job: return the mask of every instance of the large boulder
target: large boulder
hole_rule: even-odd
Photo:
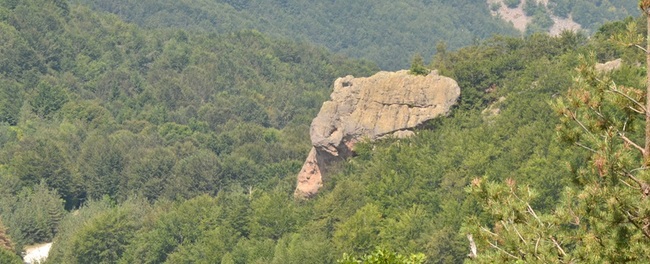
[[[352,156],[354,144],[363,139],[373,140],[388,136],[405,137],[414,134],[410,130],[425,122],[441,115],[447,114],[460,96],[460,88],[455,80],[439,75],[434,71],[425,76],[410,75],[406,70],[396,72],[380,72],[368,78],[356,78],[349,76],[337,79],[334,84],[334,90],[329,101],[324,102],[318,115],[312,122],[310,130],[311,141],[313,146],[299,174],[295,197],[300,198],[307,198],[316,194],[323,183],[324,175],[332,164]]]

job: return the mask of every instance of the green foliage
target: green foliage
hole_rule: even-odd
[[[310,263],[333,263],[334,261],[330,251],[331,243],[326,236],[321,233],[311,234],[307,233],[303,234],[295,233],[294,234],[286,235],[276,243],[276,244],[273,256],[272,264],[278,264],[285,263],[289,264]]]
[[[492,17],[486,5],[467,0],[434,0],[382,1],[367,3],[333,1],[317,3],[303,0],[295,1],[276,0],[272,1],[250,0],[190,1],[186,2],[144,0],[146,1],[125,0],[108,3],[96,0],[76,0],[96,9],[113,13],[127,20],[147,28],[179,28],[221,33],[230,32],[246,29],[254,29],[272,35],[286,37],[301,41],[305,40],[324,46],[333,51],[355,57],[369,59],[377,63],[382,69],[393,70],[409,67],[409,58],[412,54],[419,53],[430,58],[436,50],[429,44],[442,39],[446,40],[451,48],[457,48],[469,45],[477,39],[488,38],[494,34],[517,35],[516,30],[502,20]],[[305,61],[293,49],[287,49],[280,61],[291,62]]]
[[[498,11],[502,6],[502,3],[500,2],[497,2],[490,4],[490,10],[494,12]]]
[[[16,254],[2,247],[0,247],[0,263],[13,264],[22,264],[24,263],[20,257]]]
[[[337,263],[346,264],[412,264],[420,264],[425,263],[426,257],[422,254],[413,254],[409,256],[406,256],[389,251],[379,248],[371,253],[360,258],[356,258],[349,256],[351,255],[344,254],[343,258],[337,261]]]
[[[0,160],[6,175],[20,189],[44,181],[65,199],[67,209],[77,208],[84,199],[100,199],[106,195],[116,201],[123,201],[132,195],[141,195],[153,201],[161,197],[184,199],[206,193],[214,194],[229,185],[266,186],[294,170],[306,149],[308,124],[328,94],[333,78],[350,74],[365,76],[377,70],[372,64],[331,54],[321,48],[268,37],[252,30],[231,32],[227,34],[190,33],[184,30],[146,30],[119,20],[116,16],[96,13],[85,7],[60,1],[31,0],[6,3],[13,8],[3,8],[0,23],[2,30],[0,89],[0,121],[12,127],[1,131]]]
[[[296,210],[287,195],[287,190],[279,188],[269,193],[264,193],[252,200],[250,205],[252,212],[250,227],[251,237],[258,238],[269,238],[275,240],[280,239],[283,235],[295,231],[298,217]]]
[[[56,112],[63,107],[63,105],[68,101],[65,91],[61,86],[54,84],[54,80],[47,80],[47,79],[38,83],[33,97],[30,101],[31,107],[39,117],[44,118],[49,118]]]
[[[47,262],[45,263],[72,263],[77,250],[73,245],[72,241],[77,235],[80,229],[99,215],[112,211],[113,205],[107,198],[102,200],[91,200],[86,202],[77,210],[65,215],[59,226],[59,232],[53,241],[53,245],[48,255]]]
[[[132,243],[136,231],[140,229],[143,223],[144,218],[148,211],[148,205],[145,201],[139,200],[128,200],[119,207],[111,208],[104,208],[101,203],[98,204],[92,203],[86,211],[77,215],[72,215],[67,220],[68,224],[74,222],[82,224],[74,227],[74,230],[66,230],[72,232],[67,241],[63,241],[59,240],[60,245],[55,242],[53,251],[58,252],[47,258],[49,263],[117,263],[128,246]],[[68,229],[72,226],[66,226]]]
[[[18,247],[26,234],[47,241],[55,234],[49,263],[332,263],[346,252],[365,258],[346,258],[350,261],[409,260],[418,263],[460,263],[467,257],[467,233],[460,231],[464,217],[477,214],[475,223],[485,225],[493,211],[480,206],[485,199],[462,192],[475,176],[499,182],[512,177],[517,189],[490,187],[490,194],[520,201],[492,204],[510,209],[498,211],[508,226],[547,232],[549,224],[537,225],[516,221],[535,219],[526,213],[528,204],[541,216],[550,215],[565,189],[588,175],[576,172],[588,155],[553,140],[558,133],[552,108],[547,103],[570,86],[579,53],[594,48],[600,61],[624,57],[627,65],[611,78],[623,86],[635,86],[644,71],[633,66],[640,58],[604,41],[626,28],[616,23],[605,27],[592,39],[569,31],[556,38],[536,33],[523,38],[496,37],[483,42],[474,38],[501,31],[502,22],[490,19],[486,7],[469,1],[411,1],[363,4],[336,1],[331,3],[240,1],[132,1],[94,2],[97,8],[109,10],[149,28],[123,22],[116,16],[97,13],[81,5],[67,5],[61,1],[0,1],[0,56],[0,83],[7,92],[0,95],[0,111],[8,114],[0,128],[0,212]],[[350,60],[309,44],[280,40],[251,29],[256,23],[261,31],[329,44],[330,49],[378,60],[392,68],[409,62],[404,54],[432,54],[428,49],[437,51],[430,67],[456,79],[462,88],[461,100],[450,116],[432,121],[417,132],[417,137],[358,144],[358,155],[334,170],[319,196],[309,201],[294,201],[291,194],[295,178],[309,147],[309,123],[329,94],[334,78],[347,75],[366,76],[379,69],[368,62]],[[604,250],[622,252],[610,262],[622,261],[625,252],[642,252],[643,243],[626,249],[612,242]],[[636,235],[628,224],[603,235],[634,241]],[[466,35],[439,30],[461,22],[469,24]],[[511,229],[492,232],[507,235],[508,247],[520,239]],[[36,214],[27,216],[26,201],[42,204]],[[556,251],[552,238],[543,238],[545,253]],[[25,232],[10,226],[14,216],[26,225]],[[19,193],[38,184],[49,191]],[[537,8],[542,29],[549,14]],[[630,114],[619,109],[614,116],[618,123]],[[491,247],[476,234],[481,252]],[[450,41],[433,46],[429,36]],[[61,197],[72,212],[61,214]],[[366,30],[344,33],[371,25],[381,31]],[[631,120],[628,134],[636,139],[635,126]],[[331,32],[313,21],[327,21]],[[382,17],[381,21],[366,21],[365,17]],[[281,23],[303,33],[293,34]],[[538,237],[524,236],[529,245]],[[485,252],[501,259],[510,260],[494,252]],[[580,138],[569,129],[559,131]],[[432,34],[411,34],[421,29]],[[452,50],[472,42],[475,46]],[[403,17],[414,18],[406,26]],[[452,15],[460,9],[465,16]]]
[[[514,8],[518,7],[521,3],[521,0],[505,0],[504,2],[508,8]]]
[[[165,191],[167,196],[171,198],[176,198],[175,196],[187,198],[193,197],[203,193],[215,193],[223,187],[221,179],[221,166],[218,157],[212,152],[206,150],[202,150],[177,162],[172,169],[173,176],[168,179],[171,183],[169,188]]]
[[[23,91],[21,88],[20,84],[12,80],[8,80],[4,78],[0,78],[0,122],[4,122],[12,125],[16,125],[18,121],[21,108],[23,104]]]
[[[155,224],[138,235],[135,239],[132,247],[128,249],[122,261],[124,263],[165,263],[170,258],[175,255],[175,259],[192,251],[201,250],[202,254],[204,255],[210,251],[202,251],[207,249],[204,244],[210,240],[203,240],[208,231],[212,230],[208,236],[212,239],[228,241],[224,236],[231,236],[229,229],[214,230],[218,225],[220,209],[216,200],[206,196],[201,196],[186,202],[175,204],[159,217]],[[201,241],[200,245],[192,246],[192,245]],[[215,248],[218,254],[219,248]],[[218,243],[217,240],[212,243]]]
[[[474,256],[475,262],[484,263],[515,261],[614,263],[631,262],[648,262],[649,229],[643,224],[648,220],[647,205],[643,201],[647,195],[646,159],[643,148],[634,142],[642,141],[647,132],[644,128],[645,116],[645,106],[641,104],[645,96],[645,74],[630,67],[622,67],[612,72],[596,71],[594,55],[581,58],[574,81],[564,97],[556,99],[553,105],[561,119],[557,129],[560,139],[580,149],[586,150],[589,154],[579,166],[574,167],[573,185],[567,186],[562,193],[561,200],[550,213],[536,213],[532,202],[538,195],[530,186],[518,185],[515,180],[509,179],[503,185],[478,179],[474,180],[469,190],[476,195],[490,215],[487,224],[474,216],[468,221],[466,233],[477,235],[477,248],[490,248]]]
[[[380,228],[383,218],[377,206],[372,204],[369,204],[359,209],[353,216],[336,226],[333,239],[335,246],[340,250],[345,250],[350,252],[359,253],[368,252],[377,245]]]
[[[413,57],[410,68],[409,73],[413,75],[426,75],[430,73],[430,70],[426,68],[423,59],[421,55],[417,54]]]
[[[0,249],[3,249],[8,251],[12,251],[14,248],[13,242],[12,242],[10,238],[6,232],[6,229],[3,223],[2,224],[2,219],[0,219]]]
[[[7,226],[9,234],[16,244],[16,249],[20,250],[25,245],[51,241],[58,231],[60,222],[66,213],[63,206],[63,202],[56,191],[52,190],[43,182],[30,188],[25,188],[19,193],[14,201],[12,201],[7,198],[0,200],[3,203],[14,202],[0,209],[0,213],[3,217],[4,222]]]

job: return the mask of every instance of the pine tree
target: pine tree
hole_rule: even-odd
[[[552,103],[561,120],[558,130],[561,139],[590,154],[585,166],[575,169],[575,186],[566,188],[561,201],[551,213],[539,213],[530,205],[536,197],[535,191],[512,180],[499,184],[479,179],[474,180],[468,189],[481,201],[490,217],[491,224],[487,225],[477,217],[472,217],[465,225],[464,229],[473,248],[469,256],[477,263],[508,262],[573,263],[611,263],[634,262],[646,263],[650,261],[650,169],[650,70],[644,80],[636,80],[640,83],[645,83],[645,87],[634,87],[635,80],[616,77],[617,72],[607,73],[596,70],[594,55],[583,57],[573,84],[564,97]],[[632,23],[628,27],[626,33],[612,38],[620,43],[642,49],[646,54],[646,64],[650,67],[650,37],[645,49],[637,43],[644,38],[636,33],[636,25]],[[639,2],[650,27],[650,0],[644,0]]]

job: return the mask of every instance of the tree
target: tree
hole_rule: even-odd
[[[57,140],[40,135],[37,137],[29,137],[20,142],[19,150],[12,158],[10,163],[16,176],[20,179],[24,187],[30,187],[37,185],[43,181],[50,187],[55,189],[59,194],[67,200],[71,199],[73,195],[73,184],[68,162],[65,152],[65,148]]]
[[[18,196],[16,203],[12,205],[12,212],[7,212],[5,221],[12,232],[12,236],[20,249],[24,245],[51,241],[58,230],[59,223],[65,214],[64,205],[57,192],[49,188],[43,180],[41,183],[30,188],[25,188]]]
[[[505,0],[505,3],[508,8],[515,8],[517,7],[521,4],[521,0]]]
[[[430,70],[426,68],[425,64],[424,64],[422,56],[418,54],[416,54],[413,58],[410,68],[409,73],[415,75],[426,75],[430,73]]]
[[[357,212],[344,222],[342,222],[336,226],[333,239],[335,246],[340,250],[358,254],[359,253],[368,252],[378,245],[379,237],[379,228],[382,224],[382,215],[379,210],[379,207],[373,204],[368,204],[356,211]]]
[[[217,193],[221,187],[221,165],[217,156],[212,152],[205,150],[201,150],[181,160],[176,163],[171,172],[173,175],[169,182],[165,191],[168,198],[184,198],[188,199],[206,193]]]
[[[573,84],[564,98],[558,99],[553,105],[560,116],[558,131],[562,140],[590,153],[587,165],[575,169],[575,185],[565,188],[561,201],[551,213],[537,212],[531,205],[537,195],[529,186],[519,185],[509,178],[504,185],[487,182],[483,179],[475,179],[468,189],[482,203],[491,220],[491,228],[483,225],[478,217],[471,217],[465,227],[472,249],[470,255],[476,263],[513,261],[536,262],[585,262],[589,263],[604,262],[614,263],[650,261],[650,208],[647,202],[650,195],[650,71],[646,69],[646,77],[628,78],[617,78],[618,74],[625,75],[625,69],[609,73],[596,70],[594,55],[583,57]],[[615,38],[641,48],[646,52],[646,66],[650,66],[650,38],[646,49],[634,43],[642,38],[635,34],[635,25],[630,25],[626,36]],[[650,24],[650,1],[644,0],[639,3]],[[646,87],[642,88],[633,87],[639,83],[645,83]]]
[[[423,254],[411,254],[410,256],[406,256],[390,251],[379,248],[378,247],[375,251],[360,258],[353,257],[347,254],[344,254],[342,259],[336,261],[340,264],[421,264],[425,262],[426,258]]]
[[[13,243],[9,237],[6,232],[6,230],[2,222],[2,219],[0,219],[0,249],[4,249],[7,250],[12,251],[14,246]]]
[[[48,254],[47,263],[73,263],[72,259],[76,253],[76,249],[73,244],[73,240],[76,240],[77,233],[82,230],[82,227],[89,223],[98,216],[106,214],[114,209],[114,203],[106,197],[102,200],[87,200],[82,206],[72,213],[66,215],[62,220],[59,226],[59,231],[55,237],[52,247]]]
[[[647,26],[646,40],[647,42],[645,50],[646,56],[646,81],[646,98],[645,115],[646,119],[645,136],[645,145],[643,153],[645,166],[650,165],[650,71],[647,67],[650,67],[650,0],[639,0],[639,7],[643,13],[646,17],[647,22]]]
[[[30,102],[32,107],[38,116],[42,118],[49,118],[63,106],[68,100],[66,92],[63,87],[54,83],[55,82],[53,77],[44,79],[38,84],[35,90],[36,94],[32,98]]]
[[[67,250],[64,255],[66,257],[61,263],[81,264],[86,263],[117,263],[133,240],[144,221],[148,212],[148,202],[142,199],[132,199],[127,201],[119,207],[112,208],[98,213],[79,226],[77,226],[78,230],[71,236]]]
[[[16,254],[4,248],[0,248],[0,263],[11,264],[22,264],[24,263],[20,257]]]
[[[105,194],[115,199],[120,189],[120,182],[125,181],[123,178],[123,171],[127,162],[126,151],[118,140],[118,135],[112,135],[110,138],[103,135],[93,135],[88,137],[82,145],[78,159],[81,183],[88,198],[95,199],[101,199]]]
[[[23,104],[23,89],[17,82],[9,80],[4,79],[2,75],[0,75],[0,122],[5,122],[11,125],[16,125],[18,122],[20,110]]]

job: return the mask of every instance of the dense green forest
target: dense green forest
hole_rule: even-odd
[[[163,198],[171,200],[189,198],[202,194],[214,194],[233,184],[253,189],[274,187],[287,174],[298,170],[308,148],[308,125],[323,100],[328,97],[332,79],[349,74],[368,75],[378,70],[372,64],[349,60],[313,46],[266,37],[255,31],[244,31],[222,35],[193,33],[182,30],[142,30],[111,15],[98,14],[82,6],[72,6],[63,1],[36,0],[32,1],[2,1],[0,7],[1,46],[0,86],[0,134],[1,212],[13,240],[19,245],[53,239],[65,209],[72,209],[89,200],[106,198],[119,203],[134,195],[152,202]]]
[[[557,37],[537,33],[524,37],[495,36],[458,49],[448,49],[443,43],[427,42],[437,51],[429,66],[457,80],[462,89],[461,100],[450,116],[432,121],[417,131],[417,137],[358,144],[356,156],[341,166],[315,199],[303,201],[294,200],[295,177],[310,146],[308,137],[310,121],[329,94],[333,80],[344,75],[367,76],[379,70],[372,62],[350,59],[311,44],[268,35],[246,27],[211,31],[193,27],[124,22],[120,17],[61,0],[0,0],[0,262],[13,263],[26,244],[54,241],[47,263],[336,263],[352,263],[378,255],[436,263],[466,262],[470,247],[466,234],[483,225],[500,234],[498,221],[504,219],[499,202],[515,207],[521,203],[500,200],[509,190],[499,183],[522,186],[521,194],[534,192],[536,199],[525,200],[541,214],[553,214],[556,203],[566,200],[565,189],[580,185],[594,163],[589,149],[575,147],[576,135],[556,111],[558,98],[572,98],[578,68],[623,57],[624,66],[607,77],[616,83],[633,89],[644,85],[643,55],[610,40],[629,29],[634,34],[645,31],[645,26],[625,27],[635,19],[604,24],[592,37],[568,31]],[[247,1],[231,2],[230,16],[246,22]],[[491,251],[484,262],[513,260]],[[124,5],[120,15],[140,10]],[[506,212],[522,216],[519,206]],[[489,248],[476,237],[483,253]],[[511,242],[506,249],[515,247],[509,236],[500,241]],[[592,127],[608,128],[594,120]],[[628,135],[634,139],[642,137],[638,132]],[[433,5],[434,1],[422,1],[419,5]]]
[[[191,0],[187,1],[159,0],[138,1],[134,0],[109,1],[93,0],[76,0],[99,10],[114,13],[126,20],[148,28],[176,28],[197,29],[210,32],[229,32],[245,29],[255,29],[272,35],[320,44],[335,52],[374,61],[383,69],[393,70],[407,67],[411,56],[416,53],[422,54],[425,58],[430,58],[435,51],[435,43],[445,41],[449,47],[456,48],[469,45],[494,34],[514,35],[519,34],[512,26],[501,20],[491,16],[487,4],[469,0],[348,1],[264,0]]]
[[[496,34],[514,36],[520,34],[510,24],[491,16],[487,1],[464,0],[346,1],[266,0],[189,0],[185,1],[157,0],[138,1],[134,0],[104,1],[98,0],[74,0],[86,4],[96,9],[113,13],[126,20],[148,28],[181,28],[214,32],[231,32],[243,29],[254,29],[273,35],[320,44],[335,52],[372,60],[383,69],[393,70],[406,68],[412,55],[418,53],[429,59],[435,52],[435,43],[444,42],[452,49],[471,45]],[[527,1],[526,12],[535,18],[529,32],[548,29],[553,22],[548,18],[550,14],[565,18],[570,16],[588,32],[593,33],[605,22],[618,20],[638,13],[635,1],[625,0],[550,0],[548,8],[537,8],[538,1]],[[522,1],[505,1],[517,3]]]

